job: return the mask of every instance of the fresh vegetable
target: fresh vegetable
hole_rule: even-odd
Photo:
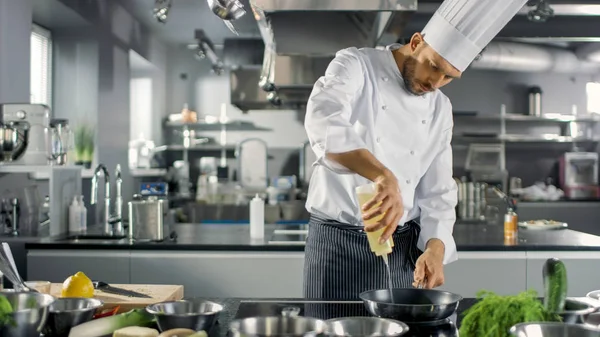
[[[95,131],[93,127],[87,124],[83,124],[76,127],[75,130],[74,135],[76,158],[77,161],[87,162],[91,162],[93,157],[94,149],[94,145]]]
[[[123,328],[115,331],[112,336],[115,337],[159,337],[159,332],[155,329],[144,327],[134,326]]]
[[[199,331],[192,335],[188,336],[189,337],[208,337],[208,334],[204,331]]]
[[[560,317],[556,314],[547,311],[542,302],[538,300],[536,291],[530,290],[515,296],[501,296],[489,291],[480,291],[477,295],[479,301],[463,313],[463,317],[459,333],[461,337],[506,337],[510,336],[509,329],[514,325],[518,323],[533,322],[556,322],[561,321]]]
[[[545,295],[544,300],[544,306],[549,312],[558,313],[562,312],[564,310],[567,294],[568,285],[566,268],[563,262],[555,258],[550,258],[545,263],[543,267],[543,275]]]
[[[101,337],[106,335],[110,335],[117,330],[123,328],[133,326],[150,327],[154,322],[154,317],[143,309],[133,309],[133,310],[120,314],[93,320],[73,327],[70,332],[69,337]]]
[[[120,306],[115,306],[115,307],[105,310],[101,311],[101,312],[94,315],[93,318],[96,319],[111,316],[116,315],[118,311],[120,308]]]
[[[7,298],[3,295],[0,295],[0,326],[3,326],[11,323],[12,321],[12,317],[13,309],[11,304]]]
[[[177,329],[173,329],[167,330],[162,332],[158,337],[203,337],[201,336],[208,337],[205,335],[199,335],[200,332],[197,333],[196,331],[190,329],[184,328],[175,328]]]

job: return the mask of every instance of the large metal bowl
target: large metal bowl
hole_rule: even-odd
[[[214,302],[202,300],[180,300],[176,301],[163,302],[150,305],[146,308],[147,312],[155,316],[159,330],[164,331],[177,328],[185,328],[197,331],[204,330],[209,331],[217,321],[219,315],[223,310],[223,306]]]
[[[429,322],[443,320],[455,313],[462,298],[460,295],[444,291],[426,289],[406,288],[390,289],[386,289],[374,290],[363,292],[359,296],[363,301],[368,312],[374,316],[393,319],[408,323]]]
[[[47,319],[49,311],[49,306],[54,302],[55,298],[49,295],[45,294],[29,292],[1,292],[0,296],[5,296],[11,304],[14,312],[9,315],[9,322],[0,327],[0,336],[5,337],[23,337],[38,336],[42,330]]]
[[[73,327],[91,320],[98,308],[102,307],[103,303],[101,300],[90,298],[60,298],[50,305],[48,318],[45,326],[43,330],[45,337],[50,337],[67,336],[71,329]]]
[[[270,317],[253,317],[235,320],[230,323],[229,330],[231,337],[318,337],[325,336],[327,326],[326,322],[315,318],[299,317],[272,316]]]
[[[375,317],[345,317],[343,318],[337,318],[326,321],[327,325],[326,334],[329,337],[396,337],[404,335],[409,331],[409,327],[404,323],[390,319]]]
[[[565,309],[561,312],[557,313],[562,319],[564,323],[578,324],[582,324],[587,321],[588,316],[598,310],[599,305],[593,303],[586,298],[567,298],[565,302]]]
[[[577,324],[553,323],[522,323],[511,327],[510,332],[512,336],[519,337],[594,337],[600,337],[600,330]]]

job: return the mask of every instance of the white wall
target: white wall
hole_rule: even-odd
[[[30,103],[30,44],[32,13],[32,0],[0,0],[0,103]]]

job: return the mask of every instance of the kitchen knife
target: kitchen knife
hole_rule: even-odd
[[[151,296],[141,293],[130,290],[114,287],[105,282],[99,281],[92,281],[94,289],[102,291],[107,293],[125,296],[131,297],[144,298],[152,298]]]

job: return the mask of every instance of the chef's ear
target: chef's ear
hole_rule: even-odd
[[[409,45],[410,45],[410,48],[413,53],[414,52],[421,46],[425,44],[422,33],[417,32],[412,35]]]

